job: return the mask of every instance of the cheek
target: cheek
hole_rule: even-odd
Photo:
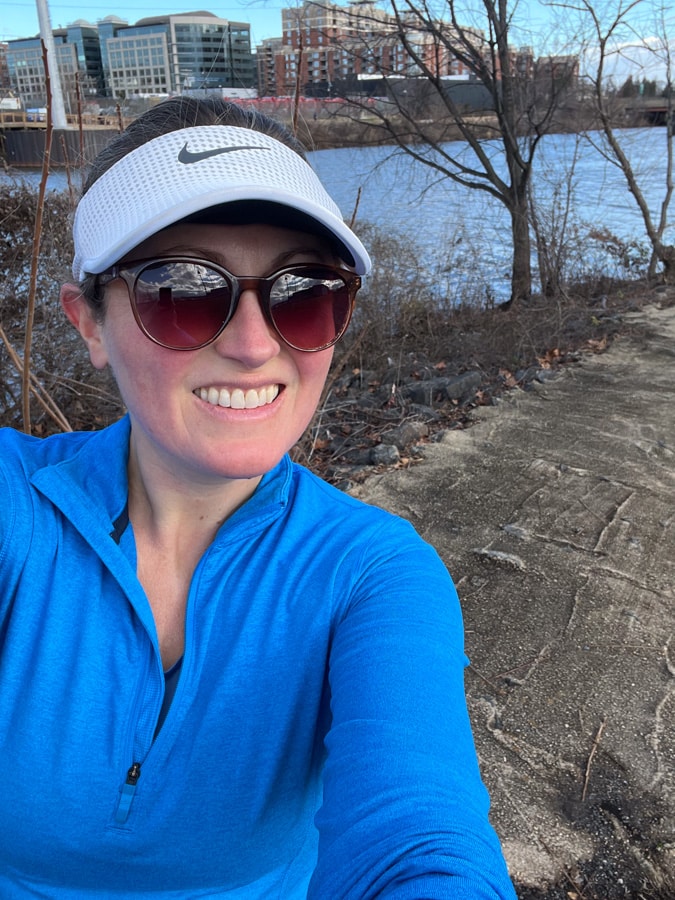
[[[164,386],[173,382],[173,371],[179,363],[184,362],[181,355],[158,346],[144,336],[134,321],[116,321],[111,317],[106,321],[102,334],[102,340],[107,359],[125,404],[130,408],[134,406],[134,399],[149,392],[157,396],[161,395]]]
[[[296,365],[299,372],[302,385],[308,399],[314,404],[318,403],[329,371],[333,356],[333,347],[317,353],[303,353],[295,350],[296,358]]]

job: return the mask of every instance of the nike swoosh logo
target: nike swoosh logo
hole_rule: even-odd
[[[180,151],[177,158],[180,163],[187,164],[192,164],[217,155],[235,151],[257,149],[268,149],[262,146],[247,145],[216,148],[199,152],[192,152],[188,150],[187,141]]]

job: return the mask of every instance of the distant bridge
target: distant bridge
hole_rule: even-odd
[[[636,97],[627,102],[624,108],[628,116],[632,118],[636,117],[640,117],[648,124],[658,126],[666,126],[669,114],[675,124],[675,110],[671,102],[670,107],[666,98],[652,98]]]

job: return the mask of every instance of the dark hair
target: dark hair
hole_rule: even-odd
[[[194,126],[224,125],[245,128],[268,135],[285,144],[306,160],[304,147],[283,124],[253,109],[245,109],[230,102],[218,99],[198,99],[190,97],[180,97],[164,101],[142,114],[100,152],[90,167],[84,187],[83,193],[113,165],[130,152],[164,134]]]
[[[272,137],[289,147],[301,157],[306,160],[305,148],[284,125],[268,116],[253,109],[245,109],[233,103],[215,98],[199,99],[188,97],[180,97],[164,101],[142,114],[100,152],[91,165],[83,189],[83,194],[116,163],[129,153],[161,135],[193,126],[226,125],[246,128]],[[80,285],[82,294],[100,321],[104,315],[104,297],[95,275],[88,275]]]

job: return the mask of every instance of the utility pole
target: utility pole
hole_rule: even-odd
[[[51,108],[53,127],[57,129],[67,129],[67,121],[55,48],[47,0],[36,0],[41,39],[46,47],[51,86]]]

